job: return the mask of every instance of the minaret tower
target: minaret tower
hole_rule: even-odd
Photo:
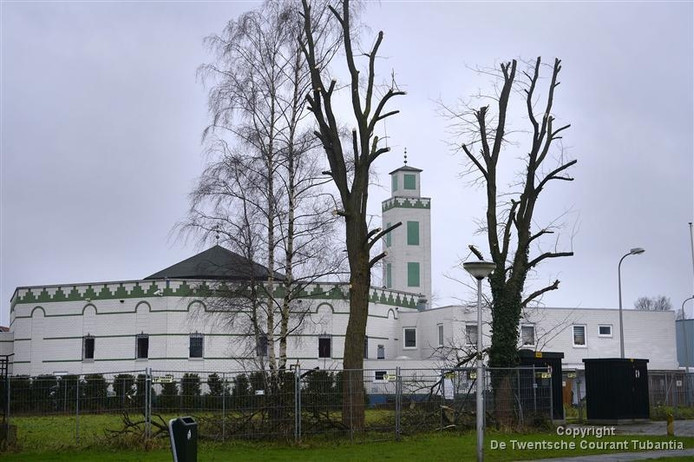
[[[403,224],[385,236],[384,245],[387,255],[384,259],[383,272],[384,287],[392,289],[422,294],[422,307],[430,307],[432,294],[431,279],[431,217],[430,213],[431,199],[420,196],[421,185],[420,178],[421,170],[407,165],[407,151],[405,150],[403,166],[391,172],[391,197],[382,203],[382,229],[386,229],[399,221]]]

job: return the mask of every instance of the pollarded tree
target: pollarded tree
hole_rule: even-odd
[[[319,50],[325,47],[320,24],[317,19],[324,13],[311,5],[309,0],[303,0],[303,36],[298,37],[309,66],[312,87],[306,98],[317,123],[316,135],[323,147],[330,167],[329,174],[338,190],[341,206],[339,213],[345,220],[346,247],[350,273],[350,312],[345,338],[343,364],[347,376],[343,383],[343,423],[351,428],[360,429],[364,426],[363,350],[368,312],[368,299],[371,280],[371,269],[385,254],[371,255],[371,249],[387,233],[399,224],[387,229],[369,229],[367,221],[367,207],[371,166],[381,155],[389,151],[388,147],[382,146],[375,132],[378,123],[400,111],[386,110],[386,106],[393,97],[404,94],[393,83],[381,93],[375,82],[376,76],[375,66],[377,55],[383,39],[383,31],[379,33],[371,50],[363,54],[366,60],[366,75],[362,76],[356,60],[363,53],[354,48],[354,33],[349,0],[341,0],[341,7],[327,7],[341,32],[341,46],[349,77],[346,90],[350,92],[351,110],[350,121],[355,126],[348,141],[343,136],[342,125],[350,122],[338,118],[336,111],[338,83],[331,78],[326,64],[321,62]]]
[[[470,163],[472,172],[482,181],[486,191],[486,212],[484,224],[492,260],[497,266],[489,278],[492,297],[492,339],[489,351],[489,365],[493,367],[507,367],[517,365],[518,328],[523,308],[543,294],[559,288],[559,279],[544,287],[526,294],[526,277],[543,261],[554,258],[572,256],[572,251],[537,251],[542,238],[554,232],[551,226],[538,228],[534,219],[541,193],[554,181],[573,181],[566,171],[578,161],[567,160],[559,146],[555,146],[561,135],[570,125],[556,126],[554,111],[555,92],[560,83],[561,60],[556,59],[551,67],[551,74],[544,98],[539,90],[542,66],[540,57],[518,78],[516,60],[501,64],[499,76],[501,87],[495,98],[495,107],[485,106],[470,110],[459,110],[443,107],[453,123],[452,128],[465,140],[458,145]],[[516,192],[505,191],[499,183],[501,162],[511,162],[516,153],[506,152],[519,145],[527,149],[527,154],[523,155],[524,165]],[[520,96],[531,128],[526,132],[517,132],[511,144],[507,120],[514,94]],[[522,139],[527,132],[527,140]]]

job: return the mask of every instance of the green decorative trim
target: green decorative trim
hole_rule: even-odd
[[[431,205],[431,198],[423,198],[395,197],[386,200],[382,202],[382,212],[390,210],[394,208],[421,209],[430,209]]]
[[[107,284],[87,284],[83,292],[79,290],[77,285],[70,286],[70,292],[66,295],[68,287],[58,287],[51,296],[47,287],[32,287],[17,290],[26,290],[23,296],[16,295],[12,301],[12,309],[18,304],[31,304],[59,302],[85,302],[85,307],[98,300],[118,300],[159,297],[200,298],[200,303],[204,304],[203,300],[228,290],[223,286],[217,290],[213,289],[203,281],[197,288],[191,288],[188,281],[182,281],[179,287],[175,290],[168,287],[160,289],[156,282],[144,281],[134,282],[134,287],[128,292],[125,286],[127,282]],[[308,300],[349,300],[348,284],[338,284],[323,283],[312,284],[302,289],[297,298]],[[397,293],[380,289],[372,288],[370,298],[371,302],[402,307],[416,307],[417,300],[414,294]],[[273,294],[275,298],[283,297],[286,289],[283,285],[279,284],[274,286]],[[122,310],[103,312],[99,312],[97,307],[97,315],[135,313],[137,306],[131,312]],[[82,316],[82,313],[62,314],[47,314],[44,308],[44,312],[44,317],[66,316]],[[181,310],[152,310],[150,305],[150,312],[181,312]],[[235,291],[241,298],[245,291],[243,287],[238,287]],[[15,316],[14,319],[30,318],[32,316]],[[389,296],[384,296],[384,292],[390,292]],[[138,304],[149,302],[142,300]],[[206,307],[205,311],[213,311]],[[155,295],[159,290],[160,294]]]
[[[126,361],[138,361],[143,363],[149,361],[178,361],[192,359],[188,357],[155,357],[153,358],[142,358],[138,359],[132,358],[108,358],[94,359],[93,362],[105,362]],[[256,356],[250,356],[246,357],[214,357],[192,358],[198,360],[208,360],[212,361],[227,360],[232,360],[236,361],[241,360],[255,360]],[[321,358],[315,357],[288,357],[287,362],[298,360],[312,361],[325,360],[342,360],[342,357]],[[55,363],[78,362],[86,362],[82,359],[67,359],[65,360],[43,360],[42,363]],[[12,364],[30,364],[32,361],[16,361]],[[162,371],[154,371],[158,373]],[[92,362],[90,359],[88,363]]]
[[[197,333],[202,336],[206,337],[250,337],[252,334],[222,333]],[[161,333],[145,334],[149,337],[182,337],[187,338],[196,333]],[[115,334],[113,335],[91,335],[91,337],[96,339],[119,338],[133,338],[141,334]],[[66,337],[44,337],[43,340],[80,340],[84,338],[84,336],[70,336]],[[291,337],[319,337],[323,334],[292,334]],[[332,337],[344,337],[344,334],[332,334]],[[16,341],[29,341],[32,339],[17,339]],[[375,316],[373,317],[387,318],[387,316]],[[0,343],[4,342],[11,343],[14,341],[1,341]]]

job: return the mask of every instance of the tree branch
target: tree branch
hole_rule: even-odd
[[[527,266],[528,269],[532,268],[539,263],[544,260],[548,258],[552,258],[565,257],[573,256],[575,254],[572,252],[545,252],[528,263]]]
[[[370,232],[368,237],[370,237],[374,232],[378,232],[371,240],[367,245],[369,249],[380,239],[384,236],[389,233],[396,228],[402,225],[402,222],[398,222],[383,230],[376,229]]]
[[[526,299],[522,301],[521,306],[526,307],[529,302],[543,294],[550,291],[558,289],[560,281],[556,279],[553,284],[536,291],[530,294]]]

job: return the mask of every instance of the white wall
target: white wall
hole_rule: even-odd
[[[0,349],[13,352],[14,374],[44,374],[59,371],[81,374],[145,369],[191,371],[232,371],[256,364],[254,341],[248,334],[247,325],[240,320],[230,323],[228,315],[212,314],[201,298],[173,295],[185,283],[178,281],[159,281],[131,281],[126,283],[92,284],[95,292],[105,287],[115,295],[120,290],[134,294],[135,283],[147,286],[148,292],[133,297],[88,297],[88,285],[67,287],[63,292],[74,289],[70,300],[56,296],[56,287],[18,289],[11,313],[11,332],[1,334]],[[455,361],[449,347],[462,345],[467,351],[474,351],[474,346],[465,345],[465,324],[477,324],[475,307],[451,306],[422,311],[415,310],[416,295],[379,289],[371,292],[380,301],[370,305],[367,329],[368,345],[367,367],[382,367],[387,364],[426,364],[430,367],[440,367]],[[541,308],[526,311],[523,322],[534,324],[536,343],[528,347],[536,350],[564,353],[564,369],[583,369],[582,358],[619,358],[619,324],[618,309],[598,309]],[[299,363],[304,368],[340,369],[344,349],[344,336],[349,315],[346,286],[326,284],[319,287],[325,297],[302,300],[303,305],[311,314],[289,340],[288,347],[289,364]],[[624,310],[625,351],[627,357],[649,359],[649,369],[677,369],[674,312],[651,312]],[[189,358],[189,336],[193,333],[204,333],[204,359]],[[136,334],[149,334],[149,359],[135,359]],[[82,360],[82,342],[85,335],[95,336],[95,360]],[[331,358],[318,358],[318,340],[324,333],[332,337]],[[575,346],[573,340],[572,325],[584,325],[586,329],[586,346]],[[404,328],[416,328],[417,343],[415,348],[404,348]],[[483,343],[490,345],[489,309],[484,309]],[[598,334],[599,325],[611,325],[612,335],[605,337]],[[444,328],[444,349],[438,346],[438,325]],[[377,360],[378,344],[385,347],[385,360]],[[169,290],[168,295],[153,296],[155,290]]]
[[[104,287],[114,295],[120,290],[133,292],[136,283],[146,287],[148,293],[141,297],[90,297],[87,291],[90,285],[74,286],[76,293],[68,300],[50,301],[55,298],[56,288],[24,288],[17,291],[11,312],[11,332],[2,338],[13,339],[0,345],[14,350],[14,373],[35,375],[62,372],[82,374],[146,369],[188,371],[227,371],[256,366],[260,359],[255,357],[255,341],[249,334],[243,313],[238,313],[232,322],[228,313],[212,313],[204,298],[171,294],[180,288],[184,281],[133,281],[122,283],[91,284],[98,293]],[[321,367],[327,369],[340,369],[344,350],[344,335],[349,315],[346,286],[327,284],[318,287],[327,297],[302,299],[302,308],[310,312],[300,329],[296,330],[288,343],[289,364],[300,363],[303,368]],[[397,353],[398,319],[402,312],[415,312],[416,297],[411,294],[375,289],[371,294],[384,302],[370,304],[367,334],[369,338],[369,357],[376,358],[378,344],[385,345],[386,358],[394,358]],[[204,333],[204,358],[189,358],[189,338],[192,333]],[[147,334],[149,338],[149,354],[147,359],[136,359],[136,334]],[[318,338],[326,334],[332,338],[331,358],[318,358]],[[83,337],[94,336],[96,358],[87,361],[82,358]],[[164,294],[167,289],[173,292],[162,296],[152,295],[156,290]],[[73,291],[71,285],[62,292]]]

